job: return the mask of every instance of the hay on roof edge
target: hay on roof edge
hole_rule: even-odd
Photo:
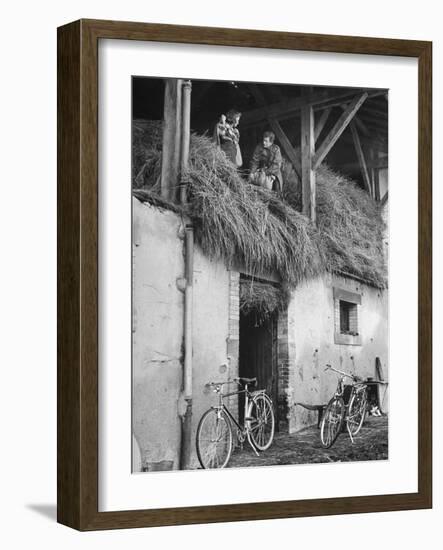
[[[222,259],[229,265],[240,262],[252,273],[275,271],[292,289],[301,281],[325,272],[341,273],[347,272],[380,289],[387,286],[383,241],[384,226],[379,205],[369,195],[343,176],[333,171],[324,164],[317,170],[317,227],[301,214],[301,185],[292,167],[286,160],[283,172],[284,182],[283,200],[276,194],[248,184],[222,151],[208,137],[192,134],[191,139],[189,167],[182,177],[188,184],[189,195],[188,214],[194,222],[196,239],[205,254],[212,258]],[[134,125],[134,187],[148,187],[153,194],[160,192],[159,185],[161,169],[161,122],[137,121]]]

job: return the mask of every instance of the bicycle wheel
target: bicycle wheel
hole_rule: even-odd
[[[343,398],[339,397],[333,397],[328,404],[324,412],[321,423],[320,433],[321,443],[325,448],[329,448],[333,445],[341,430],[345,412],[345,406]]]
[[[231,425],[229,420],[223,410],[209,409],[201,418],[197,429],[196,442],[197,455],[202,468],[206,469],[217,468],[224,468],[227,464],[231,456],[233,439]]]
[[[348,423],[348,429],[352,437],[353,436],[357,435],[360,430],[362,426],[366,416],[367,398],[366,389],[358,392],[354,392],[349,403],[347,423]]]
[[[263,451],[269,448],[273,440],[275,428],[275,420],[272,402],[266,394],[257,394],[252,400],[249,407],[248,416],[249,429],[248,434],[254,446],[259,450]]]

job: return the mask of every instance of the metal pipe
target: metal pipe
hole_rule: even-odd
[[[182,433],[180,463],[180,469],[184,470],[190,467],[192,451],[192,399],[193,367],[192,363],[193,351],[192,341],[193,333],[193,268],[194,246],[194,239],[193,226],[187,223],[185,233],[185,274],[186,282],[184,302],[184,359],[183,396],[186,407],[185,411],[182,417]]]
[[[184,302],[184,356],[183,397],[186,407],[182,419],[182,435],[180,461],[180,467],[183,471],[191,466],[192,446],[192,373],[192,360],[193,352],[192,343],[193,321],[193,271],[194,237],[192,224],[187,224],[185,230],[185,276],[186,282]],[[180,202],[185,205],[187,197],[187,187],[183,179],[188,166],[190,142],[191,87],[191,80],[184,80],[182,86],[181,110],[180,172],[181,170]]]
[[[192,84],[190,80],[184,80],[182,86],[182,111],[181,130],[180,169],[182,178],[188,166],[190,142],[190,127],[191,105],[191,96]],[[182,204],[186,203],[187,195],[187,187],[182,180],[181,182],[180,191],[180,201]]]
[[[185,264],[186,281],[185,296],[185,323],[184,332],[185,346],[184,369],[184,393],[185,399],[192,399],[192,326],[193,318],[192,313],[193,291],[193,267],[194,239],[193,226],[189,223],[186,227],[185,246],[186,253]]]

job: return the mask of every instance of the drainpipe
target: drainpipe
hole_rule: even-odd
[[[186,281],[184,305],[184,368],[183,385],[184,413],[182,416],[182,431],[181,446],[180,469],[184,470],[190,467],[192,448],[192,374],[192,360],[193,350],[192,346],[193,302],[193,263],[194,239],[193,226],[187,223],[185,235],[185,275]]]
[[[180,167],[182,179],[188,165],[190,142],[190,126],[191,104],[191,95],[192,85],[190,80],[184,80],[182,86],[182,113],[181,130],[182,134],[180,155],[181,161]],[[180,188],[180,202],[185,205],[187,196],[187,187],[182,180]]]
[[[185,277],[186,281],[184,303],[184,362],[183,385],[183,394],[182,407],[183,405],[180,469],[184,470],[190,467],[192,452],[192,360],[193,353],[192,344],[193,300],[193,266],[194,236],[192,223],[187,223],[185,230]],[[190,80],[184,80],[182,87],[182,109],[181,132],[180,166],[182,178],[188,166],[189,156],[190,134],[191,92],[192,86]],[[187,198],[187,188],[183,181],[180,190],[180,202],[185,205]]]

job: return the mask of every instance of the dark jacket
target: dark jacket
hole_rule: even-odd
[[[254,151],[250,166],[251,173],[255,172],[259,169],[263,169],[268,176],[273,175],[277,178],[280,191],[282,188],[283,180],[281,171],[282,159],[280,148],[276,144],[272,144],[269,148],[265,148],[262,144],[256,146]]]

